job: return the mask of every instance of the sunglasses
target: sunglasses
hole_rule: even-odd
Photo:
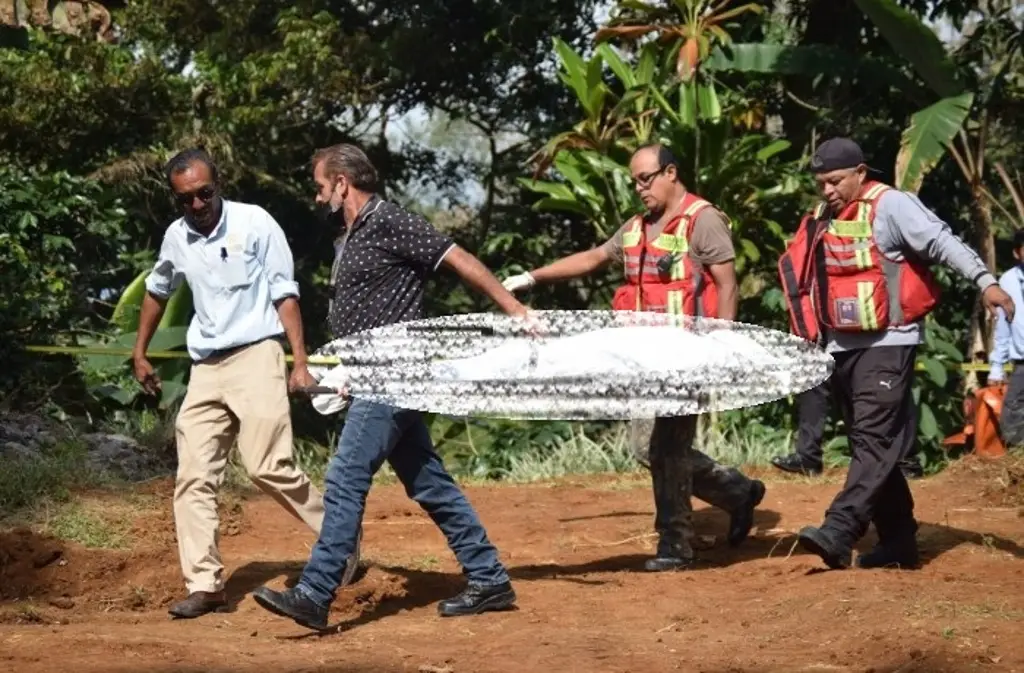
[[[191,192],[175,193],[174,197],[178,204],[183,206],[187,206],[194,202],[194,198],[198,197],[202,202],[207,203],[212,199],[216,191],[213,186],[208,185]]]

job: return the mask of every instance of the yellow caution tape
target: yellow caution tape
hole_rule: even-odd
[[[45,354],[93,355],[121,356],[127,358],[132,356],[132,350],[127,348],[85,347],[57,346],[43,346],[34,345],[25,347],[26,351]],[[186,359],[190,357],[186,351],[148,351],[146,355],[148,359]],[[991,365],[984,363],[962,363],[954,365],[945,365],[950,369],[958,369],[963,372],[988,372]],[[323,356],[317,357],[309,357],[309,364],[318,365],[336,365],[341,364],[341,359]],[[917,363],[915,369],[922,372],[925,368],[922,363]],[[1003,369],[1012,370],[1014,365],[1007,363]],[[286,355],[287,361],[292,362],[294,358],[290,355]]]
[[[127,358],[132,357],[132,350],[128,348],[88,347],[54,346],[46,346],[33,345],[24,347],[26,351],[45,354],[90,355],[115,356]],[[147,351],[146,355],[147,359],[190,359],[189,353],[183,351]],[[341,363],[340,359],[329,357],[309,357],[309,364],[336,365]],[[293,356],[287,354],[286,358],[288,362],[293,362]]]

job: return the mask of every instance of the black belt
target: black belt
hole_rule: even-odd
[[[227,356],[235,354],[243,350],[266,341],[276,341],[283,346],[284,342],[284,338],[279,336],[274,337],[269,337],[245,344],[229,348],[215,350],[210,355],[197,362],[202,363],[217,358],[223,358]]]

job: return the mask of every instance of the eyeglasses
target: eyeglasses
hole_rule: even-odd
[[[207,185],[191,192],[175,193],[174,198],[180,205],[185,206],[191,205],[197,196],[203,203],[207,203],[212,199],[216,192],[215,188],[211,185]]]
[[[664,165],[655,171],[644,174],[640,174],[633,179],[634,184],[641,186],[645,188],[649,187],[656,177],[663,173],[667,169],[668,165]]]

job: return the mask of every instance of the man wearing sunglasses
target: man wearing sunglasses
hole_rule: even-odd
[[[655,144],[639,148],[631,158],[630,168],[637,191],[648,212],[630,219],[603,245],[562,258],[544,267],[505,279],[504,286],[511,291],[525,290],[539,283],[553,283],[592,274],[616,262],[625,266],[626,282],[616,293],[612,308],[704,316],[735,320],[737,308],[737,289],[730,227],[724,215],[707,202],[689,192],[679,177],[676,159],[666,146]],[[747,537],[752,526],[754,510],[766,494],[763,482],[750,479],[734,468],[723,466],[693,446],[697,422],[696,415],[632,421],[632,447],[638,461],[651,470],[656,511],[655,527],[660,537],[655,558],[646,563],[647,570],[658,571],[689,568],[694,560],[691,494],[731,514],[728,542],[737,546]]]
[[[133,359],[135,376],[150,395],[159,392],[161,383],[146,355],[167,299],[185,281],[192,292],[195,313],[187,332],[187,345],[192,364],[188,389],[175,422],[178,466],[173,506],[181,566],[189,596],[169,609],[174,617],[191,618],[225,607],[223,568],[218,548],[217,492],[235,439],[244,466],[254,483],[317,534],[324,516],[321,494],[294,464],[288,391],[315,383],[308,370],[292,256],[287,240],[274,218],[261,207],[224,199],[219,192],[217,167],[205,151],[191,148],[173,157],[166,167],[167,182],[183,215],[167,228],[154,269],[147,279]],[[350,582],[358,561],[358,550],[350,557],[341,582]],[[286,337],[295,359],[289,376],[282,341]]]

